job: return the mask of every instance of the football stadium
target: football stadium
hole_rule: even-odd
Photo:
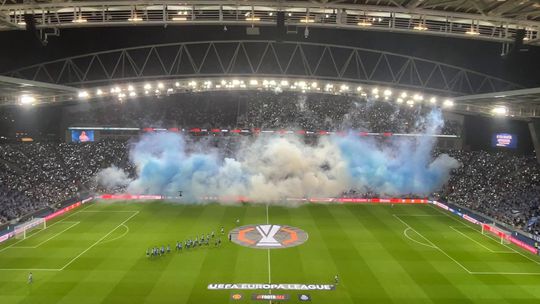
[[[540,1],[506,0],[284,0],[280,1],[150,0],[5,0],[0,2],[0,145],[0,303],[491,303],[540,303]]]

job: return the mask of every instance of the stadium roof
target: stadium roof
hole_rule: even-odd
[[[72,99],[77,93],[79,89],[67,86],[29,80],[9,77],[4,76],[0,76],[0,104],[19,103],[45,103],[66,101]]]
[[[84,0],[78,1],[44,0],[29,1],[17,0],[1,0],[0,5],[0,30],[22,30],[26,26],[24,15],[32,12],[36,28],[42,31],[42,37],[46,41],[48,35],[57,35],[60,28],[118,26],[160,26],[190,24],[206,25],[210,24],[221,25],[275,26],[277,11],[284,11],[287,25],[294,31],[294,27],[321,27],[347,29],[401,32],[448,37],[468,38],[504,42],[512,42],[518,29],[525,30],[525,43],[540,45],[540,0],[491,0],[473,1],[451,0],[294,0],[272,1],[268,0],[250,1],[226,0],[186,0],[182,1],[160,0],[127,1],[121,0]]]
[[[464,112],[472,112],[489,115],[504,115],[519,118],[531,118],[540,116],[540,88],[530,88],[517,90],[491,93],[457,97],[453,100]]]

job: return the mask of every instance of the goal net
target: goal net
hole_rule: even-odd
[[[45,218],[35,218],[19,225],[15,226],[14,231],[14,235],[16,239],[25,239],[30,231],[38,229],[45,229],[46,227],[46,222]]]
[[[511,244],[510,240],[511,232],[506,231],[498,227],[497,227],[493,224],[486,224],[484,223],[480,226],[482,226],[482,234],[495,237],[499,240],[501,244]]]

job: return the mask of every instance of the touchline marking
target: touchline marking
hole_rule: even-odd
[[[491,249],[487,247],[481,243],[473,239],[467,235],[457,229],[453,226],[449,226],[451,229],[457,232],[463,236],[467,238],[492,253],[507,253],[514,254],[514,252],[510,251],[496,251]]]
[[[81,223],[79,222],[63,222],[66,223],[73,223],[72,225],[61,231],[57,233],[51,237],[43,241],[37,245],[33,246],[14,246],[11,248],[32,248],[32,249],[40,247],[43,244],[53,239],[64,232]],[[55,224],[57,224],[56,222]]]
[[[85,253],[91,249],[95,246],[99,244],[101,241],[107,237],[117,229],[128,221],[135,216],[139,214],[139,211],[137,211],[129,217],[120,224],[113,229],[108,233],[93,244],[78,255],[61,268],[59,269],[63,270],[70,265],[81,256]]]
[[[407,223],[400,218],[399,217],[399,216],[394,215],[395,219],[396,218],[416,233],[423,238],[438,250],[445,255],[450,259],[456,263],[458,265],[464,270],[468,273],[471,274],[471,271],[470,271],[464,266],[459,262],[453,258],[451,256],[428,239],[413,228]]]
[[[85,213],[127,213],[138,212],[135,210],[118,210],[114,211],[98,210],[91,210],[87,211],[88,210],[82,210],[78,212]]]
[[[391,214],[394,216],[398,216],[402,217],[406,216],[415,217],[441,217],[445,215],[441,215],[425,214]]]

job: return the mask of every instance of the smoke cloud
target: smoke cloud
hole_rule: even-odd
[[[283,137],[262,135],[256,138],[243,138],[231,154],[208,143],[196,142],[175,133],[156,133],[145,135],[131,147],[130,158],[136,169],[135,179],[129,179],[126,173],[115,167],[108,168],[98,173],[97,181],[105,187],[125,186],[128,193],[176,196],[181,190],[186,201],[195,202],[206,196],[234,197],[243,196],[257,202],[277,202],[289,197],[335,197],[351,189],[363,192],[370,191],[386,196],[404,195],[409,194],[426,195],[437,190],[448,180],[451,169],[459,167],[458,161],[444,154],[433,159],[432,152],[435,142],[434,137],[424,136],[407,138],[395,137],[382,141],[372,137],[363,137],[350,133],[344,136],[333,135],[320,138],[316,144],[306,144],[302,137],[288,136]],[[433,111],[417,124],[417,129],[425,135],[436,134],[442,126],[443,120],[440,111]]]

